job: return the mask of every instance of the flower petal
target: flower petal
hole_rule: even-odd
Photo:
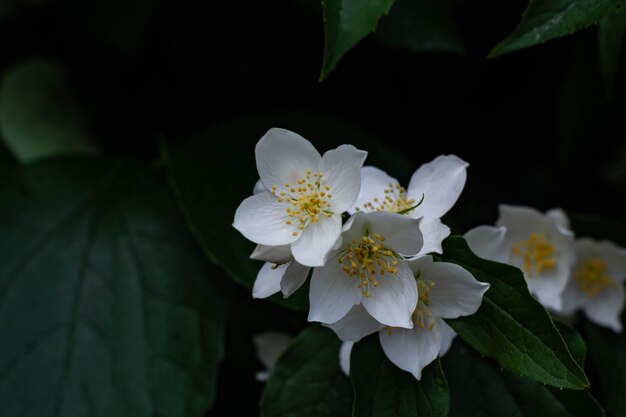
[[[361,185],[361,170],[364,162],[367,156],[367,152],[359,150],[351,145],[341,145],[335,149],[328,151],[323,155],[319,170],[323,172],[326,179],[326,184],[330,186],[330,192],[332,196],[330,200],[332,204],[331,208],[334,213],[341,213],[347,210],[353,205],[357,198]]]
[[[326,325],[328,327],[332,329],[342,341],[352,341],[357,342],[364,337],[382,329],[384,325],[375,320],[365,309],[361,304],[355,306],[340,320],[332,324]]]
[[[432,330],[422,329],[417,326],[411,330],[403,329],[390,329],[389,331],[383,330],[379,332],[379,336],[382,348],[390,361],[400,368],[412,374],[418,380],[420,380],[422,369],[438,357],[441,346],[444,329],[441,319],[438,319]]]
[[[295,183],[299,179],[305,177],[307,169],[317,172],[321,160],[321,156],[311,143],[299,135],[286,129],[272,128],[260,139],[256,146],[255,152],[257,169],[262,182],[268,190],[275,186],[280,190],[285,190],[284,183]]]
[[[384,202],[385,194],[384,190],[389,188],[389,184],[397,185],[398,181],[380,169],[372,166],[367,166],[362,168],[361,173],[361,187],[357,199],[352,207],[348,208],[348,212],[352,214],[358,211],[368,212],[373,211],[364,205],[367,203],[375,204],[374,199]]]
[[[340,367],[346,376],[349,376],[350,368],[350,362],[351,352],[355,342],[351,341],[346,341],[341,344],[339,355],[339,361]]]
[[[273,367],[279,357],[287,348],[291,342],[292,337],[286,333],[274,331],[269,331],[257,335],[253,338],[253,342],[256,348],[257,355],[262,364],[269,370]]]
[[[623,312],[625,301],[625,292],[623,284],[620,284],[616,287],[608,289],[601,293],[595,298],[589,299],[583,309],[586,315],[590,320],[598,325],[611,328],[615,333],[622,333],[622,324],[620,318],[622,310]]]
[[[280,287],[284,297],[289,297],[303,285],[307,278],[310,270],[310,268],[302,265],[294,261],[289,264],[282,279],[280,283]]]
[[[466,180],[466,169],[469,164],[454,155],[441,155],[430,162],[422,165],[413,175],[410,180],[407,195],[419,202],[424,194],[424,200],[420,206],[414,210],[414,216],[423,216],[425,220],[430,220],[441,217],[450,210],[457,200],[463,190]]]
[[[280,292],[281,288],[280,284],[283,276],[287,268],[287,265],[280,265],[276,267],[273,263],[266,262],[259,271],[253,286],[253,298],[266,298],[276,293]]]
[[[607,269],[606,274],[617,282],[624,282],[626,279],[626,250],[617,246],[611,242],[607,241],[599,241],[587,238],[582,238],[575,241],[574,246],[577,256],[578,263],[577,267],[580,267],[580,263],[585,260],[591,258],[601,258],[605,260],[607,264]]]
[[[478,256],[485,259],[503,263],[508,263],[510,258],[510,245],[506,237],[506,227],[497,227],[483,225],[476,227],[465,233],[464,237],[473,252]]]
[[[439,357],[443,357],[449,350],[453,341],[457,334],[445,321],[441,320],[440,322],[443,328],[443,331],[441,343],[439,351]]]
[[[420,252],[423,245],[423,236],[420,227],[420,219],[414,219],[407,216],[386,212],[373,212],[364,214],[363,218],[370,235],[376,233],[385,237],[385,246],[405,256],[413,256]],[[355,220],[353,227],[356,226],[357,220]]]
[[[489,288],[490,284],[479,282],[467,271],[458,265],[446,262],[433,262],[432,257],[426,256],[410,264],[413,270],[419,277],[419,281],[431,281],[435,285],[429,288],[429,308],[436,316],[448,319],[452,319],[473,314],[477,311],[481,304],[484,294]]]
[[[250,256],[251,259],[281,264],[286,263],[293,259],[291,251],[290,245],[271,246],[265,245],[257,245],[254,251]]]
[[[253,189],[253,194],[258,194],[265,191],[269,191],[263,184],[263,183],[259,178],[255,184],[254,188]]]
[[[321,215],[318,222],[309,224],[302,230],[300,238],[291,245],[291,249],[294,257],[297,262],[303,265],[312,267],[325,265],[329,253],[334,246],[337,240],[341,238],[341,216],[336,213],[331,216]]]
[[[547,211],[545,214],[548,218],[555,222],[556,225],[566,230],[571,229],[569,219],[566,213],[562,209],[558,208],[554,208]]]
[[[363,306],[372,317],[379,322],[385,325],[394,327],[413,328],[413,323],[411,317],[417,304],[418,294],[416,283],[412,272],[406,262],[400,261],[397,266],[398,271],[397,274],[388,273],[384,275],[377,275],[378,287],[370,286],[370,296],[362,299]]]
[[[572,315],[573,313],[584,305],[587,300],[587,296],[583,293],[578,284],[571,275],[565,288],[561,294],[561,307],[558,311],[559,315],[568,316]]]
[[[248,239],[258,244],[274,246],[290,244],[298,238],[298,236],[293,236],[293,232],[298,232],[297,225],[289,225],[285,223],[289,218],[284,208],[270,192],[264,192],[247,197],[240,205],[236,211],[233,226]]]
[[[419,257],[430,253],[437,253],[441,254],[443,252],[442,245],[443,240],[450,235],[450,231],[449,227],[442,223],[440,219],[434,219],[426,222],[422,221],[420,224],[420,229],[422,233],[424,241],[423,247],[418,254]]]
[[[337,260],[336,256],[332,256],[325,267],[315,268],[312,276],[309,294],[310,308],[308,317],[308,321],[316,321],[328,324],[335,323],[346,315],[354,305],[358,304],[361,300],[362,294],[361,290],[357,288],[357,282],[356,278],[350,276],[345,273]]]

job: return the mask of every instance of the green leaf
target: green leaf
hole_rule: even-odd
[[[489,417],[511,416],[528,417],[600,417],[605,415],[597,402],[588,392],[565,390],[548,387],[527,378],[516,375],[510,371],[502,370],[493,362],[479,357],[475,351],[457,339],[442,360],[444,370],[449,382],[452,398],[450,417],[478,416]]]
[[[339,351],[341,343],[331,330],[318,326],[311,326],[302,332],[279,358],[272,371],[261,400],[261,417],[346,417],[350,415],[353,395],[348,378],[343,373],[339,366]]]
[[[224,353],[223,343],[230,296],[187,232],[165,179],[144,167],[92,158],[49,159],[14,170],[0,182],[0,250],[3,255],[0,272],[0,415],[8,417],[85,416],[146,416],[169,415],[202,416],[214,399],[217,370]]]
[[[609,14],[626,5],[626,0],[530,0],[529,4],[523,15],[523,19],[515,30],[492,50],[489,56],[491,58],[543,43],[549,40],[574,33],[596,23]]]
[[[395,176],[409,178],[413,169],[404,156],[392,150],[388,146],[363,132],[348,125],[326,117],[293,113],[272,113],[264,116],[250,117],[216,126],[186,142],[179,150],[163,146],[163,156],[173,189],[184,212],[191,232],[196,236],[208,257],[227,272],[234,281],[247,288],[251,288],[262,263],[248,259],[255,246],[231,226],[236,209],[243,200],[252,194],[253,187],[258,178],[254,156],[255,143],[274,125],[293,130],[309,140],[322,152],[347,142],[371,152],[367,162],[379,166]],[[308,311],[308,290],[303,288],[285,300],[280,294],[270,299],[285,307],[298,311]]]
[[[395,0],[322,0],[322,4],[325,38],[324,53],[320,81],[324,80],[336,66],[343,56],[359,42],[376,29],[379,19],[384,15],[388,14]]]
[[[598,28],[598,40],[599,62],[604,84],[606,97],[611,97],[616,76],[618,73],[618,68],[620,52],[622,48],[622,42],[626,28],[626,7],[622,7],[617,13],[610,13],[600,20]]]
[[[382,43],[390,47],[405,50],[416,53],[449,53],[461,55],[465,53],[465,48],[456,28],[455,23],[445,5],[442,1],[434,0],[397,0],[388,16],[381,19],[376,30],[375,38]]]
[[[95,154],[95,148],[91,141],[91,136],[78,102],[72,91],[68,75],[63,68],[53,62],[36,60],[22,63],[10,68],[3,74],[0,87],[0,131],[7,146],[22,163],[49,156],[69,154]]]
[[[566,323],[557,319],[553,319],[553,321],[569,350],[574,360],[584,369],[584,367],[587,351],[587,347],[582,337],[573,327]]]
[[[599,387],[603,397],[603,402],[610,416],[615,417],[626,417],[626,397],[624,394],[624,386],[626,386],[626,333],[617,334],[608,329],[597,326],[586,320],[585,321],[584,329],[589,348],[589,354],[590,360],[594,366],[595,372],[599,383]],[[626,322],[626,312],[622,316],[622,323]]]
[[[582,369],[573,358],[546,310],[530,295],[521,270],[511,266],[481,259],[473,254],[462,237],[454,236],[444,240],[441,260],[458,264],[471,273],[478,281],[490,283],[491,287],[484,296],[482,305],[474,315],[447,321],[461,337],[483,355],[496,358],[501,366],[546,384],[562,388],[581,389],[587,387],[589,383]]]
[[[364,339],[353,347],[350,367],[351,379],[355,395],[353,417],[402,417],[406,416],[421,417],[447,417],[450,404],[450,395],[448,391],[448,384],[438,359],[423,369],[421,381],[417,381],[413,375],[400,369],[388,360],[380,345],[377,333]]]

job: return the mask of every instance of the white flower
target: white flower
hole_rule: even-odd
[[[294,260],[289,245],[277,246],[270,246],[258,245],[251,257],[253,259],[266,261],[257,275],[253,288],[253,298],[266,298],[281,291],[284,297],[289,297],[304,284],[311,268],[300,264]]]
[[[419,292],[419,300],[412,316],[415,326],[411,329],[389,327],[377,322],[365,312],[361,306],[355,306],[345,318],[336,323],[329,325],[343,341],[357,341],[369,334],[378,331],[381,346],[390,361],[400,368],[411,373],[419,380],[424,367],[447,352],[455,335],[454,331],[442,319],[452,319],[473,314],[479,309],[484,293],[489,289],[489,284],[479,282],[468,272],[456,264],[441,262],[434,262],[430,256],[425,256],[409,262],[416,276],[416,286]],[[340,360],[345,373],[348,369],[350,344],[343,346]]]
[[[519,267],[523,271],[530,292],[546,307],[558,312],[562,307],[562,293],[566,285],[570,270],[575,258],[572,246],[573,242],[573,234],[569,228],[569,222],[564,212],[559,209],[550,210],[544,214],[532,208],[517,206],[499,205],[500,215],[496,223],[497,227],[481,226],[467,232],[465,237],[470,247],[478,256]]]
[[[411,315],[416,305],[418,296],[413,275],[404,257],[416,255],[422,247],[422,237],[419,227],[419,220],[404,216],[385,212],[356,213],[345,223],[342,239],[330,255],[328,262],[325,266],[314,269],[309,293],[310,303],[309,321],[318,321],[324,323],[334,323],[344,317],[354,305],[362,304],[365,310],[379,322],[391,326],[412,328]]]
[[[620,317],[625,301],[624,281],[626,281],[626,250],[606,241],[601,242],[586,238],[575,240],[574,246],[577,256],[577,260],[571,271],[570,279],[563,294],[563,308],[561,312],[565,315],[572,314],[576,309],[581,308],[589,319],[598,325],[608,327],[618,333],[622,332],[622,325]]]
[[[456,202],[465,184],[467,163],[454,155],[439,156],[432,161],[421,166],[412,176],[407,190],[401,186],[397,180],[378,168],[367,166],[362,169],[361,190],[354,206],[349,209],[350,213],[361,211],[369,212],[376,211],[386,211],[395,213],[407,211],[403,214],[413,218],[423,218],[420,227],[424,237],[424,245],[419,255],[435,252],[442,253],[441,243],[450,233],[449,228],[441,223],[440,219]]]
[[[360,188],[360,171],[367,154],[349,145],[342,145],[325,153],[322,157],[309,141],[294,133],[283,129],[272,128],[257,143],[255,152],[257,169],[261,180],[266,190],[256,187],[259,192],[244,200],[236,211],[233,226],[247,238],[257,244],[273,246],[289,245],[296,261],[305,266],[324,266],[328,253],[341,234],[341,214],[354,204]]]
[[[256,335],[253,339],[253,343],[255,344],[257,355],[262,364],[265,366],[266,370],[255,373],[255,377],[259,382],[267,381],[274,365],[280,356],[287,348],[292,341],[292,337],[286,333],[274,331],[269,331]]]

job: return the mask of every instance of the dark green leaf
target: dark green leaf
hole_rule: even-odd
[[[444,3],[437,0],[397,0],[387,17],[381,19],[375,34],[375,38],[387,46],[417,53],[433,52],[440,53],[465,54],[465,47],[457,32],[455,24]]]
[[[202,416],[213,400],[218,367],[224,352],[223,343],[229,296],[187,232],[164,178],[143,167],[91,158],[50,159],[14,170],[0,184],[0,249],[3,254],[0,273],[0,416],[54,416],[162,416],[171,415]]]
[[[452,398],[450,417],[478,416],[487,417],[513,416],[526,417],[601,417],[604,413],[593,397],[587,392],[564,390],[548,387],[527,378],[516,375],[509,371],[499,369],[497,365],[488,359],[480,358],[476,352],[458,339],[442,360],[445,372],[449,382]]]
[[[0,127],[3,139],[16,158],[23,162],[29,162],[43,157],[74,153],[95,153],[95,148],[91,142],[90,134],[79,104],[73,94],[68,76],[63,68],[56,64],[46,61],[31,61],[14,66],[4,73],[0,87]]]
[[[626,5],[626,0],[531,0],[518,27],[505,39],[491,51],[490,57],[494,57],[543,43],[549,40],[571,34],[596,23],[609,14],[614,12],[621,6]]]
[[[574,360],[584,369],[584,367],[587,351],[587,347],[581,335],[571,326],[562,321],[556,319],[552,319],[555,325],[561,335],[571,354]]]
[[[324,24],[325,38],[324,53],[320,80],[324,80],[335,67],[343,56],[359,42],[369,34],[375,30],[379,20],[382,16],[388,14],[395,0],[322,0],[322,5]]]
[[[605,93],[607,97],[611,96],[616,75],[618,74],[619,57],[626,28],[626,7],[622,7],[618,12],[608,14],[599,22],[598,33],[598,46],[600,67],[603,79],[605,89]]]
[[[450,395],[448,391],[448,384],[438,359],[423,369],[421,381],[417,381],[413,375],[400,369],[388,360],[380,345],[377,334],[365,339],[354,346],[351,357],[351,379],[355,395],[355,400],[353,410],[353,417],[443,417],[447,416],[450,404]]]
[[[484,355],[496,358],[501,366],[546,384],[562,388],[582,389],[590,385],[582,369],[573,358],[546,310],[530,295],[521,270],[511,266],[481,259],[472,253],[463,238],[454,236],[444,240],[442,260],[458,264],[470,272],[478,281],[491,283],[491,287],[484,296],[482,305],[475,315],[447,321],[463,339]]]
[[[603,397],[603,403],[609,413],[612,417],[626,417],[626,397],[624,394],[624,388],[626,385],[626,334],[622,332],[618,334],[608,329],[597,326],[588,321],[585,321],[585,329],[586,337],[589,347],[589,357],[591,362],[594,366]],[[622,316],[622,322],[626,322],[626,312]]]
[[[261,401],[261,417],[346,417],[350,415],[353,396],[348,378],[344,375],[339,366],[339,351],[341,343],[331,330],[318,326],[311,326],[300,334],[283,354],[279,358],[272,371]]]

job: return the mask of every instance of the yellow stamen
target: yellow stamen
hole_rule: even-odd
[[[526,273],[528,279],[532,278],[535,274],[539,275],[555,267],[555,262],[554,258],[555,253],[555,249],[548,237],[543,233],[539,233],[533,232],[528,240],[518,242],[512,245],[511,250],[512,254],[523,258],[523,268]]]
[[[614,279],[606,274],[607,264],[604,259],[597,257],[593,257],[585,260],[575,273],[574,277],[583,292],[591,298],[595,298],[607,288],[614,288],[618,285]]]

